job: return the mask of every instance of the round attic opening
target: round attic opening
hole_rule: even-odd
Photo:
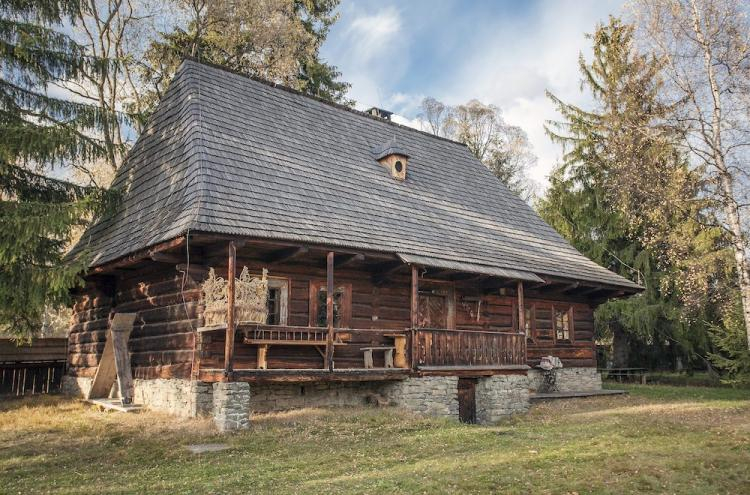
[[[401,173],[403,170],[403,163],[399,160],[395,162],[394,166],[395,170],[397,173]]]

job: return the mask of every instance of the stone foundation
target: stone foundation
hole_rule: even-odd
[[[527,412],[529,408],[529,393],[527,375],[497,375],[478,380],[475,391],[477,422],[481,424],[494,423],[510,415]]]
[[[386,383],[381,389],[381,394],[394,405],[415,413],[425,415],[458,418],[458,378],[453,376],[437,377],[415,377],[396,382]]]
[[[595,368],[587,367],[572,367],[568,368],[561,368],[556,370],[557,375],[556,384],[559,392],[587,391],[598,390],[602,389],[601,375]],[[528,371],[529,388],[535,392],[542,382],[542,371],[538,369],[533,369]]]
[[[212,385],[213,399],[213,416],[216,427],[223,432],[250,428],[250,402],[251,398],[250,387],[248,383],[240,382],[219,382]]]
[[[458,418],[458,378],[454,376],[432,376],[428,377],[410,377],[403,380],[382,382],[329,382],[298,384],[250,384],[242,382],[216,383],[212,384],[182,379],[134,380],[134,401],[151,409],[183,417],[212,415],[220,431],[248,428],[252,412],[268,412],[310,407],[331,407],[362,406],[370,402],[393,405],[414,413],[439,417]],[[541,374],[531,371],[531,379],[524,375],[500,375],[478,379],[475,392],[477,419],[479,423],[492,423],[510,415],[527,411],[529,406],[529,389],[541,380]],[[595,370],[587,368],[562,369],[558,382],[563,390],[591,390],[601,387],[601,380]],[[91,385],[91,379],[66,376],[63,380],[63,389],[66,394],[84,397]]]
[[[183,417],[193,417],[210,414],[213,406],[211,384],[184,379],[156,379],[150,380],[134,379],[134,403],[143,404],[152,409]]]
[[[82,398],[87,396],[91,388],[93,380],[92,378],[82,377],[77,377],[65,375],[62,378],[61,386],[63,394],[73,397],[78,397]]]
[[[253,412],[269,412],[311,407],[341,406],[346,407],[361,406],[366,404],[370,396],[380,393],[379,389],[382,384],[378,382],[354,382],[348,383],[323,382],[319,383],[293,384],[251,384],[252,397],[250,408]]]
[[[153,410],[164,412],[182,417],[193,417],[210,414],[212,410],[212,392],[210,384],[183,379],[155,379],[151,380],[135,379],[133,383],[134,403],[142,404]],[[62,389],[64,394],[76,397],[86,397],[91,387],[93,378],[64,376],[62,380]],[[110,397],[116,397],[116,387],[114,387]]]

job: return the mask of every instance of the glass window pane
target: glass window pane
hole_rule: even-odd
[[[318,292],[317,310],[316,321],[316,326],[321,327],[327,327],[327,303],[326,299],[327,289],[322,286]],[[343,288],[337,288],[334,293],[333,303],[334,317],[334,327],[340,327],[341,321],[341,309],[343,298]]]
[[[267,309],[268,313],[266,323],[270,325],[280,325],[280,288],[271,288],[268,290]]]

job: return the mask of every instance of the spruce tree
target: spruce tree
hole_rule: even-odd
[[[70,243],[73,230],[102,211],[110,198],[109,194],[96,188],[79,186],[60,179],[67,165],[99,158],[106,152],[95,136],[107,120],[117,118],[97,108],[53,96],[49,90],[53,84],[63,88],[66,81],[81,80],[85,75],[106,72],[109,62],[92,57],[63,31],[63,23],[73,17],[78,8],[77,0],[2,0],[0,11],[0,331],[22,339],[33,335],[39,328],[41,315],[46,305],[54,306],[66,303],[70,289],[80,283],[80,274],[86,265],[85,255],[65,260],[65,252]]]
[[[694,359],[705,354],[708,343],[707,329],[703,323],[707,315],[692,319],[684,318],[682,295],[673,282],[679,270],[663,242],[652,241],[653,230],[672,229],[684,233],[696,225],[691,212],[678,213],[670,218],[660,218],[660,224],[639,220],[649,216],[635,201],[644,200],[623,185],[623,179],[629,173],[637,173],[645,162],[658,162],[666,177],[675,178],[686,172],[686,165],[659,126],[664,110],[658,103],[659,81],[659,62],[636,52],[633,41],[633,27],[611,17],[607,25],[599,25],[592,36],[594,56],[591,64],[581,57],[582,87],[588,89],[596,102],[596,108],[588,110],[563,102],[550,93],[564,121],[548,123],[547,131],[552,139],[562,144],[566,151],[563,162],[552,174],[550,190],[538,206],[541,215],[579,250],[602,265],[645,286],[645,293],[623,300],[610,301],[596,309],[596,321],[598,334],[613,336],[616,366],[634,364],[627,354],[633,343],[648,344],[660,353],[667,347],[680,358]],[[639,365],[657,364],[643,354]]]

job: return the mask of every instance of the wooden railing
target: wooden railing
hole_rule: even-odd
[[[244,335],[244,340],[246,343],[259,342],[266,342],[271,343],[278,342],[293,345],[325,345],[327,337],[327,329],[322,327],[281,326],[267,325],[240,324],[239,326]]]
[[[526,365],[525,350],[525,338],[523,334],[512,332],[475,331],[465,330],[430,329],[415,329],[414,334],[415,341],[413,349],[416,359],[415,364],[417,368],[434,367],[482,367],[505,366],[522,366]]]

